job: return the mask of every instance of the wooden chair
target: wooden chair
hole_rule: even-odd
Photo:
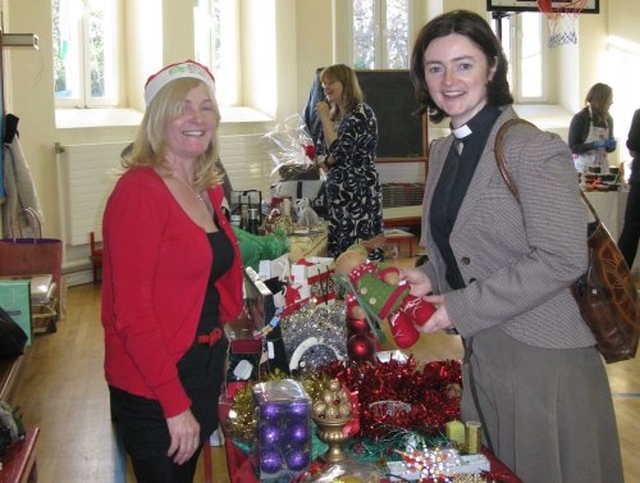
[[[102,262],[103,254],[103,250],[101,244],[95,242],[95,232],[90,232],[90,258],[92,266],[93,276],[93,283],[95,284],[99,282],[101,277]]]

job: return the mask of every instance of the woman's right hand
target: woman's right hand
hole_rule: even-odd
[[[330,109],[329,104],[325,101],[319,101],[316,105],[316,110],[320,117],[323,118],[327,118],[329,117]]]
[[[420,268],[413,268],[409,269],[404,269],[400,270],[400,281],[406,281],[410,286],[410,294],[418,297],[424,297],[432,292],[432,284],[430,279],[426,273]]]
[[[181,465],[190,459],[198,448],[200,443],[200,425],[193,415],[190,409],[188,409],[182,413],[166,419],[170,435],[171,441],[167,455],[173,458],[175,463]]]

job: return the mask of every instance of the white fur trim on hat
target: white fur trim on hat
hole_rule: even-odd
[[[144,96],[147,107],[159,91],[168,83],[179,78],[194,78],[200,80],[205,83],[212,93],[215,93],[215,81],[214,77],[207,67],[192,60],[187,60],[183,62],[171,64],[163,68],[155,74],[149,77],[145,85],[145,91]]]

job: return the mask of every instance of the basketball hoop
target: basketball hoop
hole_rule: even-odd
[[[549,48],[572,43],[577,44],[576,22],[578,16],[587,3],[587,0],[566,0],[561,3],[550,0],[537,0],[538,8],[546,17],[548,22],[550,33],[548,43]]]

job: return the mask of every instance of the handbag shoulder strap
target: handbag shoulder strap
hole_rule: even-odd
[[[500,128],[496,136],[494,148],[495,157],[498,168],[501,175],[510,191],[518,202],[520,202],[518,190],[516,185],[511,177],[504,161],[503,142],[504,137],[511,126],[520,123],[529,124],[533,125],[529,121],[519,118],[513,118],[505,122]],[[595,220],[600,222],[600,219],[596,211],[586,196],[582,189],[580,189],[580,194],[583,201],[589,209]]]
[[[504,137],[509,129],[514,125],[519,123],[530,124],[530,122],[520,118],[514,118],[506,121],[500,128],[496,136],[494,147],[495,158],[499,171],[511,193],[518,202],[520,201],[517,187],[513,181],[504,162],[503,141]]]

